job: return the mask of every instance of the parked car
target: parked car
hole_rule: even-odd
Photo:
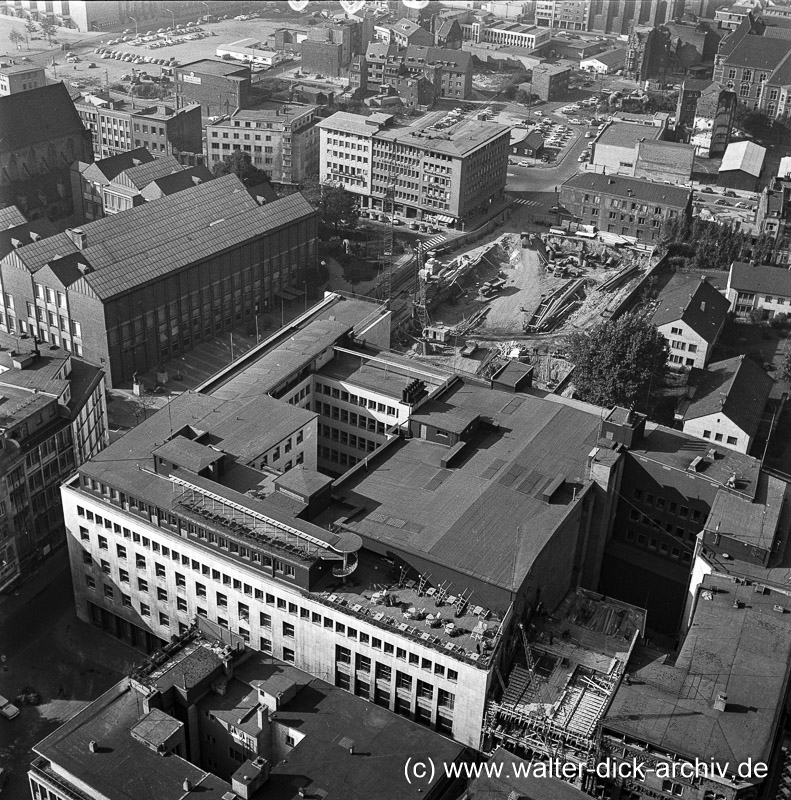
[[[724,199],[718,199],[715,204],[715,205],[722,206],[727,206],[730,204]]]
[[[728,190],[723,193],[724,197],[729,197],[733,198],[737,197],[737,194],[732,190]]]
[[[10,720],[19,715],[19,709],[11,703],[4,697],[0,695],[0,714]]]
[[[713,194],[714,190],[710,187],[704,187],[701,191],[702,193]]]

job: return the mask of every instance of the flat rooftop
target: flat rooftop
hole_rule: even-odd
[[[642,140],[659,140],[662,134],[662,129],[651,125],[645,125],[623,122],[612,122],[596,140],[596,147],[606,145],[631,148],[638,142]]]
[[[70,779],[89,786],[108,800],[180,800],[184,795],[183,783],[187,779],[204,800],[221,800],[224,794],[230,791],[230,785],[175,754],[165,758],[131,735],[130,731],[141,719],[141,704],[139,695],[131,686],[130,679],[125,678],[100,697],[87,705],[67,722],[35,746],[34,751],[42,757],[32,762],[33,773],[40,771],[58,786],[61,779],[60,774],[65,773]],[[92,741],[98,742],[97,752],[91,752],[88,745]],[[56,766],[56,770],[47,761]]]
[[[695,438],[673,429],[647,422],[644,438],[630,446],[629,455],[639,461],[652,464],[663,470],[663,485],[677,487],[684,494],[689,496],[696,491],[712,500],[716,491],[728,488],[728,481],[735,473],[737,477],[735,488],[729,490],[751,500],[756,497],[761,465],[759,460],[727,448],[717,448],[709,441]],[[695,490],[690,484],[690,476],[697,476],[699,489]],[[702,457],[695,472],[689,468],[696,457]]]
[[[429,119],[420,119],[408,127],[386,128],[378,133],[378,139],[394,140],[400,145],[408,145],[447,155],[464,156],[495,139],[510,132],[510,126],[479,120],[465,120],[442,130],[428,130],[435,120],[432,115]]]
[[[447,446],[418,438],[397,440],[382,455],[382,464],[372,464],[370,470],[357,470],[335,489],[344,499],[315,519],[320,524],[336,523],[344,517],[343,527],[360,535],[372,547],[422,555],[426,559],[508,591],[516,591],[558,526],[577,504],[586,473],[586,457],[598,440],[599,415],[557,402],[490,389],[477,383],[457,381],[447,392],[419,407],[420,418],[442,420],[443,415],[480,415],[490,423],[481,427],[465,448],[462,466],[447,470],[441,463],[448,452]],[[561,474],[567,479],[548,504],[542,500],[542,491]]]
[[[226,77],[239,78],[249,77],[250,70],[248,66],[237,64],[233,64],[222,60],[206,59],[202,59],[182,65],[176,69],[180,72],[185,73],[196,72],[218,76]]]
[[[342,382],[347,382],[352,386],[370,390],[400,401],[403,388],[409,380],[418,378],[426,382],[429,391],[441,385],[452,377],[452,373],[436,368],[431,365],[388,352],[379,354],[361,352],[357,355],[339,348],[334,348],[335,352],[333,359],[314,373],[319,380],[321,376]]]
[[[729,764],[729,775],[737,763],[769,762],[787,688],[791,653],[791,614],[777,612],[778,605],[788,611],[789,599],[787,593],[767,589],[759,593],[754,586],[737,584],[732,578],[710,575],[705,577],[700,590],[692,624],[674,663],[664,656],[630,668],[631,681],[620,685],[602,725],[605,730],[634,737],[669,752],[681,753],[687,757]],[[715,710],[713,704],[720,692],[728,697],[724,712]]]

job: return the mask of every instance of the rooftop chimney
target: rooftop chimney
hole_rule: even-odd
[[[83,250],[87,248],[87,235],[83,229],[79,228],[67,228],[65,232],[78,249]]]
[[[192,788],[192,786],[191,782],[187,779],[184,779],[182,787],[184,792],[187,793],[191,792]]]
[[[196,176],[192,176],[192,181],[195,186],[199,185],[202,183],[202,179],[200,177]]]
[[[98,751],[98,744],[96,740],[90,740],[89,743],[88,747],[90,752],[93,753],[97,753]]]
[[[714,699],[713,707],[715,711],[723,712],[726,710],[727,702],[727,695],[721,692],[717,694],[715,701]]]

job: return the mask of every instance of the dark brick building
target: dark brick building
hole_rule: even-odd
[[[143,372],[253,318],[256,313],[272,306],[276,293],[291,286],[301,293],[306,270],[315,263],[316,214],[299,193],[259,206],[235,175],[227,175],[129,210],[15,249],[0,262],[4,307],[0,330],[38,335],[41,340],[65,348],[106,370],[110,385],[129,384],[135,372]]]
[[[182,106],[192,102],[199,103],[204,114],[217,116],[230,113],[239,108],[248,108],[251,84],[251,73],[248,66],[209,59],[204,59],[189,63],[175,69],[174,77],[176,88],[178,104]]]

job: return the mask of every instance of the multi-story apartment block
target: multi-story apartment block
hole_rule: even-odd
[[[751,110],[760,109],[773,119],[788,119],[791,114],[791,51],[787,45],[791,23],[791,18],[779,17],[755,18],[752,13],[748,13],[737,29],[724,39],[720,45],[714,68],[714,80],[735,93],[739,103]]]
[[[136,108],[125,101],[89,94],[75,100],[75,107],[86,128],[91,131],[94,154],[97,159],[103,159],[135,149],[144,147],[155,157],[176,156],[202,152],[201,108],[195,104],[177,109],[161,103],[147,108]]]
[[[67,218],[73,211],[69,173],[70,165],[76,161],[88,162],[92,160],[90,136],[75,110],[64,83],[56,83],[0,97],[0,206],[16,205],[30,220],[45,216],[52,220]]]
[[[773,240],[772,254],[768,261],[778,265],[791,265],[791,174],[781,172],[772,185],[764,188],[759,198],[756,220],[760,233],[770,236]],[[788,158],[781,161],[788,163]]]
[[[12,63],[0,63],[0,97],[47,85],[47,81],[44,67],[33,64],[18,64]]]
[[[239,110],[206,126],[206,153],[207,163],[212,166],[237,150],[247,153],[256,167],[268,173],[271,180],[277,183],[300,184],[307,176],[317,174],[319,170],[319,153],[318,106],[295,103],[281,103],[271,102],[253,110]]]
[[[355,56],[363,52],[371,37],[373,27],[370,18],[363,19],[325,20],[307,29],[307,37],[301,44],[302,70],[306,73],[318,73],[328,76],[337,76],[347,69]]]
[[[0,390],[3,396],[2,445],[0,466],[0,590],[6,589],[30,571],[37,560],[65,543],[59,484],[81,464],[98,453],[107,443],[107,419],[104,378],[101,370],[71,358],[67,351],[47,349],[42,353],[35,342],[32,349],[18,350],[18,339],[4,337],[7,350],[0,359]]]
[[[306,268],[315,265],[316,214],[300,194],[258,205],[235,175],[227,175],[13,250],[0,263],[4,307],[0,321],[0,331],[38,336],[39,340],[65,348],[106,370],[111,385],[130,382],[133,376],[251,319],[275,302],[275,293],[290,286],[301,292]]]
[[[537,0],[535,4],[535,24],[540,27],[559,28],[564,30],[585,31],[589,30],[591,7],[591,0]]]
[[[374,704],[337,690],[331,683],[314,678],[283,661],[250,651],[235,637],[200,619],[155,658],[140,666],[35,746],[28,776],[33,800],[64,800],[132,796],[139,800],[181,800],[191,794],[234,800],[259,798],[341,797],[345,800],[368,800],[373,796],[405,800],[416,792],[404,778],[405,745],[453,769],[468,754],[463,747],[411,721],[393,715]],[[432,800],[456,796],[456,782],[442,770],[421,780],[420,796]]]
[[[753,265],[736,261],[731,264],[726,291],[726,295],[730,305],[730,310],[738,317],[747,319],[752,311],[763,311],[768,319],[780,314],[787,314],[791,312],[791,273],[781,268],[770,266]]]
[[[249,66],[211,59],[203,59],[175,68],[174,73],[175,86],[179,105],[198,103],[203,114],[217,116],[231,113],[235,110],[248,108],[250,103],[251,73]]]
[[[670,349],[669,363],[673,367],[696,368],[703,369],[711,358],[712,353],[724,326],[729,307],[729,301],[705,279],[698,280],[679,273],[672,278],[658,296],[656,309],[652,322],[668,341]]]
[[[432,84],[436,98],[468,99],[472,92],[472,56],[466,51],[413,45],[400,50],[395,45],[373,42],[368,46],[365,55],[355,59],[350,69],[350,84],[366,92],[379,92],[386,86],[398,88],[400,78],[410,77],[416,79],[425,78]]]
[[[592,224],[602,231],[630,237],[642,242],[659,242],[662,225],[668,218],[687,217],[691,214],[692,194],[691,189],[626,177],[594,173],[584,173],[572,177],[560,186],[560,204],[582,224]]]
[[[321,181],[338,182],[359,196],[363,211],[386,211],[384,200],[389,182],[395,181],[395,212],[403,217],[420,219],[435,218],[446,224],[459,225],[475,213],[486,210],[503,196],[507,167],[509,128],[494,123],[470,121],[440,128],[419,122],[409,127],[392,127],[392,115],[376,113],[368,117],[339,112],[318,124],[321,131]]]

